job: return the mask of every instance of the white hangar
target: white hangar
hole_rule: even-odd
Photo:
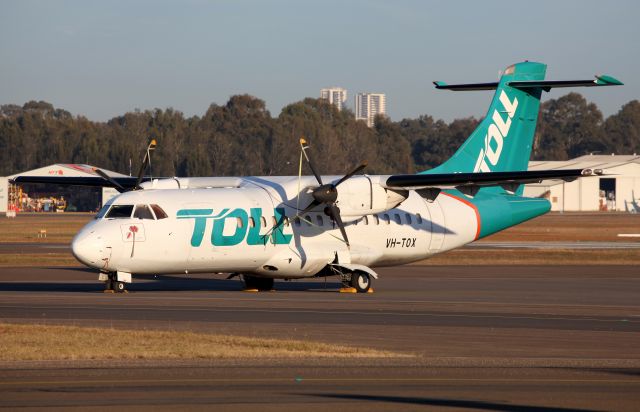
[[[544,181],[538,184],[528,184],[524,192],[525,196],[538,197],[547,197],[551,202],[553,211],[624,211],[632,213],[640,212],[640,156],[635,155],[587,155],[565,161],[533,161],[529,163],[529,170],[562,169],[602,169],[605,175],[579,179],[572,182]]]
[[[10,180],[18,176],[58,176],[81,177],[94,177],[98,176],[94,171],[94,167],[89,165],[81,164],[55,164],[39,168],[5,177],[0,177],[0,213],[6,213],[9,208],[10,203],[17,203],[17,196],[25,196],[21,192],[17,190],[16,186],[9,183]],[[114,188],[102,188],[102,204],[118,193]],[[126,175],[102,169],[104,172],[113,177],[126,177]]]

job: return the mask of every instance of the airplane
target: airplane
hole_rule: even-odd
[[[125,292],[134,275],[221,273],[242,277],[246,289],[264,291],[273,289],[275,279],[293,279],[337,276],[345,288],[360,293],[369,292],[377,275],[373,268],[414,262],[454,249],[546,213],[551,209],[548,199],[523,197],[524,184],[550,179],[569,181],[584,177],[603,175],[603,170],[584,169],[527,171],[542,92],[561,87],[623,85],[618,79],[604,75],[588,80],[545,81],[546,64],[527,61],[506,67],[498,82],[450,85],[434,81],[436,89],[456,91],[496,90],[487,115],[453,156],[436,168],[415,174],[381,175],[358,174],[367,166],[365,161],[343,176],[325,176],[320,174],[307,141],[301,138],[301,168],[303,156],[311,171],[311,176],[185,177],[150,179],[143,177],[155,140],[149,146],[137,177],[113,178],[97,168],[95,177],[79,178],[51,177],[17,177],[15,183],[64,183],[115,187],[121,193],[108,201],[91,222],[78,232],[71,242],[72,254],[83,264],[98,271],[107,291]]]

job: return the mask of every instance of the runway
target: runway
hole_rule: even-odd
[[[95,273],[78,268],[0,268],[0,317],[2,321],[186,330],[253,336],[305,339],[385,349],[415,355],[409,359],[337,361],[218,361],[126,363],[115,361],[70,363],[4,364],[0,369],[0,405],[12,408],[51,405],[62,408],[118,406],[154,408],[206,408],[213,406],[242,410],[259,408],[263,410],[343,408],[347,410],[410,410],[428,407],[464,410],[635,410],[640,402],[640,270],[631,266],[409,266],[378,269],[381,279],[374,284],[375,293],[363,295],[337,294],[338,283],[331,279],[308,282],[276,282],[276,292],[254,293],[241,292],[241,282],[211,275],[137,278],[126,295],[103,294]],[[105,344],[105,351],[126,350]]]
[[[537,249],[554,250],[563,249],[568,250],[583,249],[640,249],[640,241],[632,242],[610,242],[594,241],[572,242],[551,242],[547,241],[531,242],[475,242],[464,246],[464,248],[479,249]]]

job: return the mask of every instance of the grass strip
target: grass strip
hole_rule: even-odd
[[[0,323],[0,361],[69,360],[146,359],[150,360],[167,359],[239,359],[273,358],[290,359],[301,358],[385,358],[408,357],[412,355],[383,351],[361,347],[355,347],[307,341],[247,337],[178,331],[140,330],[32,324],[18,324]]]
[[[0,242],[17,242],[66,243],[70,242],[74,235],[93,218],[93,214],[75,214],[71,215],[53,214],[43,214],[41,215],[33,214],[26,216],[20,214],[15,218],[6,218],[2,217],[0,220]],[[41,229],[46,231],[46,237],[39,237]]]
[[[487,250],[456,249],[437,255],[431,258],[414,263],[416,265],[640,265],[640,251],[635,249],[503,249]]]
[[[82,266],[70,253],[67,252],[63,253],[38,253],[16,254],[4,254],[0,253],[0,267],[24,267],[45,266],[49,267],[58,266]]]

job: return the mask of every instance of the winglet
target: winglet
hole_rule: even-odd
[[[435,86],[435,87],[439,89],[442,88],[446,87],[448,85],[444,82],[440,81],[433,81],[433,83]]]

